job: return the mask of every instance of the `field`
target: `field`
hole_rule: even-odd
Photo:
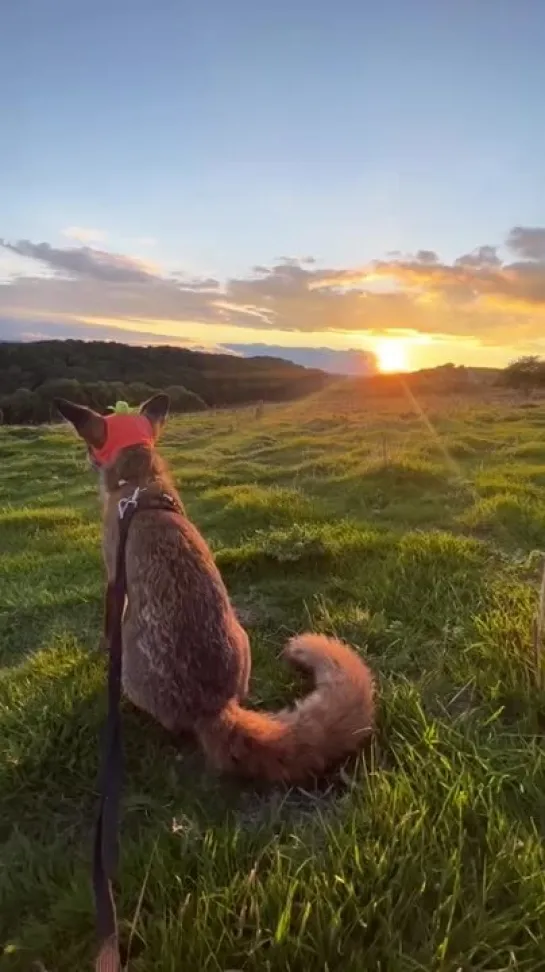
[[[545,694],[531,636],[545,549],[545,406],[533,403],[455,402],[368,401],[329,392],[290,406],[268,407],[260,420],[250,410],[189,417],[171,422],[162,443],[189,513],[210,541],[238,609],[251,634],[254,658],[252,704],[276,708],[302,691],[276,657],[288,634],[307,628],[336,633],[356,645],[375,670],[381,690],[377,744],[367,762],[315,792],[269,792],[215,777],[191,747],[171,739],[127,705],[123,714],[126,766],[118,910],[133,972],[267,972],[465,972],[471,970],[534,972],[545,969],[545,754]],[[99,546],[99,505],[94,477],[74,436],[62,427],[0,429],[0,969],[72,972],[92,967],[94,931],[90,878],[90,841],[96,797],[99,732],[105,710],[105,664],[96,649],[101,623],[103,577]]]

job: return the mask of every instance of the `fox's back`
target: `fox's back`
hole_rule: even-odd
[[[131,670],[150,695],[150,704],[142,707],[165,710],[163,719],[157,711],[151,712],[170,729],[173,718],[180,722],[179,728],[190,727],[197,719],[220,710],[230,698],[243,696],[246,691],[250,665],[248,638],[236,618],[225,587],[208,546],[196,528],[185,517],[161,511],[140,512],[131,523],[126,550],[127,590],[128,603],[123,633],[125,685],[130,697]]]

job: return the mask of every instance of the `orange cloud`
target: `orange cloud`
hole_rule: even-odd
[[[315,261],[282,260],[269,267],[258,267],[250,274],[221,282],[213,279],[194,279],[181,272],[167,273],[160,268],[134,258],[89,247],[55,248],[46,243],[3,243],[9,252],[48,269],[48,275],[29,272],[12,276],[0,288],[0,318],[13,320],[21,318],[110,321],[133,328],[140,322],[142,329],[184,332],[201,330],[201,340],[225,328],[257,332],[286,336],[286,343],[300,340],[300,335],[320,335],[325,343],[347,342],[352,334],[364,343],[366,335],[413,332],[418,335],[447,335],[454,339],[489,347],[524,342],[538,346],[542,336],[545,305],[545,256],[540,257],[545,238],[545,229],[515,227],[506,241],[516,260],[503,263],[495,246],[484,245],[450,263],[442,262],[433,250],[420,250],[413,256],[378,259],[355,269],[321,268]]]
[[[378,260],[361,268],[344,270],[313,282],[312,288],[316,290],[359,290],[364,293],[369,285],[381,280],[389,282],[398,296],[405,296],[413,306],[424,309],[433,307],[435,313],[448,318],[454,310],[459,320],[454,329],[457,333],[462,322],[470,323],[475,332],[488,331],[484,317],[492,312],[501,315],[515,316],[519,325],[526,318],[526,324],[534,331],[545,310],[545,261],[531,259],[514,263],[500,264],[493,247],[482,247],[474,253],[458,259],[451,265],[428,259],[398,259],[387,261]],[[494,329],[503,327],[499,320],[486,322]],[[538,242],[534,237],[532,245],[537,248]]]

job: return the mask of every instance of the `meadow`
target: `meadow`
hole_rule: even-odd
[[[288,635],[306,628],[337,634],[355,645],[376,672],[380,702],[376,744],[368,757],[312,792],[267,790],[214,776],[192,745],[171,739],[127,704],[122,711],[126,760],[117,905],[131,972],[304,972],[465,972],[471,970],[534,972],[545,969],[545,754],[545,688],[531,638],[545,549],[545,404],[521,401],[376,399],[339,387],[289,405],[268,406],[259,420],[251,409],[186,416],[169,423],[162,445],[189,514],[207,536],[251,639],[254,659],[251,705],[276,708],[304,691],[277,657]],[[105,661],[97,650],[102,618],[103,577],[100,550],[100,513],[95,478],[73,433],[62,426],[0,428],[0,969],[72,972],[90,968],[95,944],[90,868],[100,729],[105,713]]]

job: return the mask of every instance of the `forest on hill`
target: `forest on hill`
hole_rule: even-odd
[[[0,410],[6,423],[37,423],[49,420],[55,416],[54,397],[65,397],[102,410],[121,398],[134,406],[158,390],[168,391],[173,411],[195,411],[210,407],[233,406],[265,401],[275,402],[292,400],[319,390],[332,379],[325,372],[305,368],[281,359],[265,357],[245,358],[230,354],[209,353],[168,346],[131,346],[113,342],[53,341],[0,343]]]
[[[247,358],[232,354],[211,353],[168,346],[134,346],[111,342],[93,342],[77,340],[52,340],[24,343],[0,342],[0,420],[8,424],[30,424],[46,422],[59,418],[53,403],[58,396],[104,411],[118,400],[124,400],[134,407],[159,390],[169,393],[172,412],[200,411],[209,408],[241,406],[261,402],[284,402],[304,397],[342,379],[317,369],[311,369],[280,358],[262,356]],[[443,394],[464,393],[477,394],[493,386],[529,394],[545,394],[545,361],[537,356],[524,356],[510,363],[505,369],[456,366],[451,363],[406,374],[372,374],[349,380],[370,395],[395,396],[402,392]]]

